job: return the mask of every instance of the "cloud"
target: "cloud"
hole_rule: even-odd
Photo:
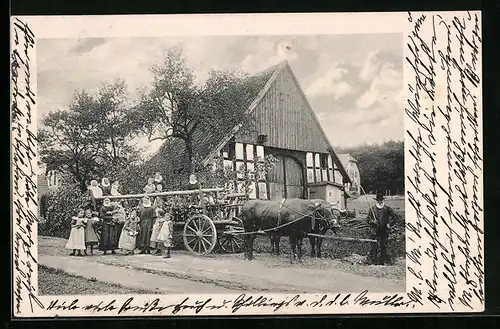
[[[296,45],[294,39],[269,40],[265,39],[259,42],[258,48],[246,56],[241,63],[241,67],[243,71],[251,74],[263,71],[270,67],[279,63],[285,60],[290,63],[298,59],[299,55],[295,50]]]
[[[89,39],[82,39],[84,40],[79,39],[77,45],[73,47],[70,51],[76,53],[80,54],[92,51],[95,48],[107,42],[107,39],[103,38],[93,38]]]
[[[181,45],[189,67],[193,68],[197,77],[197,82],[202,83],[210,69],[239,69],[251,74],[262,71],[284,60],[288,61],[327,133],[334,145],[343,144],[350,145],[392,138],[402,138],[404,93],[402,89],[402,50],[401,35],[322,35],[318,36],[259,36],[249,37],[233,36],[223,37],[219,36],[188,38],[118,38],[96,39],[42,39],[37,43],[38,91],[38,110],[41,115],[52,109],[66,108],[76,90],[85,89],[90,92],[96,92],[103,82],[111,82],[119,77],[127,83],[131,97],[136,97],[138,88],[148,86],[152,78],[150,70],[152,65],[162,60],[164,50],[175,45]],[[143,147],[147,144],[142,140],[137,143]],[[151,144],[147,149],[156,149]]]
[[[380,61],[378,59],[379,50],[372,50],[367,56],[364,63],[362,68],[359,74],[359,78],[364,81],[368,81],[373,79],[376,75],[380,69],[380,65],[381,65]]]
[[[308,85],[305,92],[310,97],[327,96],[332,96],[335,100],[339,100],[354,92],[355,89],[348,79],[350,72],[349,68],[343,63],[336,62],[328,55],[322,54],[318,60],[318,66],[316,72]]]
[[[379,95],[379,91],[376,89],[371,88],[363,94],[358,100],[356,103],[357,107],[362,110],[369,108],[377,102]]]
[[[394,69],[394,64],[390,63],[383,63],[379,62],[375,63],[370,59],[371,64],[370,67],[381,67],[375,71],[377,71],[377,75],[373,78],[369,89],[357,100],[356,105],[360,110],[368,109],[378,103],[384,103],[391,105],[400,96],[399,94],[403,84],[403,79],[402,72]],[[361,75],[366,73],[366,71],[359,74]],[[366,66],[362,68],[365,70]]]

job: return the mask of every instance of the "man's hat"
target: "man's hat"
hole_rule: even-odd
[[[385,198],[383,194],[379,192],[380,193],[377,193],[375,200],[378,201],[383,201]]]

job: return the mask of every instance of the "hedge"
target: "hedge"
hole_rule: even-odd
[[[82,193],[78,185],[79,184],[62,185],[56,189],[49,192],[44,196],[44,202],[43,217],[40,221],[38,227],[38,234],[40,235],[64,238],[68,238],[70,233],[71,228],[70,224],[71,218],[75,213],[78,208],[83,208],[90,204],[90,199],[88,193]]]

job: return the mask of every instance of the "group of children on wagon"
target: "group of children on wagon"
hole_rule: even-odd
[[[92,256],[95,245],[105,255],[109,252],[114,255],[117,249],[121,249],[124,255],[134,254],[137,248],[143,254],[164,255],[165,259],[171,257],[173,222],[171,216],[171,204],[166,203],[162,197],[156,196],[153,203],[149,196],[145,196],[138,202],[122,201],[113,201],[107,196],[120,196],[119,184],[116,180],[112,185],[107,178],[103,178],[100,185],[96,180],[91,181],[89,188],[93,202],[84,209],[77,209],[75,216],[71,218],[71,229],[66,248],[72,250],[71,256],[86,256],[88,248]],[[160,173],[156,173],[154,178],[150,178],[144,188],[144,193],[149,194],[163,191],[164,187],[163,179]]]

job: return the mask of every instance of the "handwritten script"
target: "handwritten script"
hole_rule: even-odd
[[[483,225],[482,190],[481,75],[480,53],[481,49],[480,13],[462,13],[424,14],[408,13],[407,20],[412,28],[406,39],[406,75],[413,77],[407,87],[410,96],[406,104],[406,186],[408,203],[406,216],[407,226],[407,268],[415,295],[432,304],[435,308],[466,311],[477,310],[480,305],[484,305]]]
[[[235,314],[246,309],[258,309],[274,313],[286,308],[299,308],[316,309],[338,307],[347,307],[355,305],[364,307],[383,306],[391,308],[398,308],[411,309],[415,307],[415,300],[404,294],[388,294],[379,299],[370,298],[367,290],[357,294],[345,294],[319,295],[315,297],[303,296],[299,294],[283,298],[275,298],[261,295],[243,294],[237,296],[233,299],[222,299],[216,298],[198,299],[184,296],[178,303],[163,303],[159,297],[143,302],[136,301],[135,297],[129,297],[123,303],[114,299],[90,304],[78,299],[68,300],[54,299],[47,305],[47,311],[58,311],[68,315],[74,312],[82,312],[103,315],[107,313],[122,315],[150,314],[154,315],[169,314],[198,314],[202,311],[204,315],[221,309],[228,310],[230,314]]]
[[[36,123],[36,90],[34,86],[35,64],[35,35],[27,22],[15,17],[12,21],[11,62],[11,118],[13,246],[13,303],[15,315],[49,315],[64,316],[107,315],[188,315],[318,313],[330,314],[339,312],[352,313],[436,311],[480,311],[484,308],[483,189],[481,70],[481,13],[469,12],[443,13],[404,13],[404,20],[409,29],[405,36],[404,73],[407,99],[405,105],[405,162],[407,261],[407,293],[372,294],[365,291],[358,293],[300,294],[290,295],[243,294],[238,295],[128,296],[39,296],[37,281],[37,199],[36,150],[37,146]]]
[[[32,119],[32,109],[36,103],[31,81],[32,69],[30,65],[35,41],[35,37],[29,26],[17,18],[13,20],[13,36],[11,56],[11,92],[12,176],[13,206],[13,263],[14,309],[16,313],[21,313],[23,305],[28,305],[32,313],[37,308],[45,308],[37,296],[36,288],[37,257],[34,239],[31,235],[36,228],[37,215],[36,211],[37,207],[36,156],[36,139],[35,124]]]

